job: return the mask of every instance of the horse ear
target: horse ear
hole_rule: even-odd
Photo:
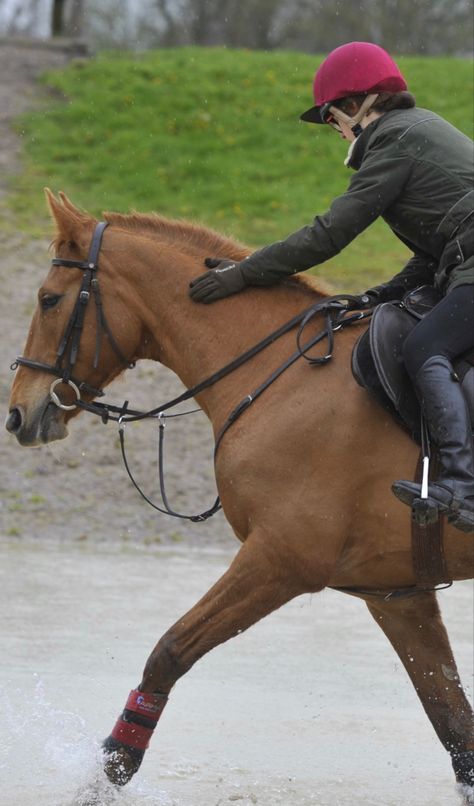
[[[50,189],[46,188],[44,190],[48,207],[52,217],[56,225],[58,234],[68,240],[73,240],[77,237],[79,228],[90,220],[85,214],[73,205],[63,193],[59,194],[59,199],[54,196]]]
[[[74,205],[63,191],[59,191],[59,197],[62,203],[63,207],[70,211],[74,215],[78,218],[83,218],[84,214],[82,210]]]
[[[44,190],[47,205],[52,216],[52,217],[56,219],[56,216],[60,214],[60,210],[61,206],[59,201],[56,198],[50,189],[45,187]]]
[[[54,195],[49,188],[45,188],[44,190],[48,207],[52,218],[56,225],[58,234],[64,235],[66,239],[70,237],[71,225],[71,218],[67,211],[58,199]]]

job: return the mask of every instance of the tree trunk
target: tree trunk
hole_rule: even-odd
[[[52,36],[60,36],[64,34],[65,21],[64,18],[64,11],[66,3],[66,0],[53,0],[52,13]]]
[[[74,38],[80,38],[84,31],[84,0],[72,0],[72,3],[70,15],[67,26],[67,33]]]

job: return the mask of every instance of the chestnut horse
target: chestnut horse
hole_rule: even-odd
[[[228,569],[200,601],[161,637],[146,663],[141,683],[130,695],[122,715],[105,744],[105,770],[112,783],[125,784],[136,771],[166,700],[176,681],[206,653],[300,594],[322,591],[326,586],[351,589],[365,600],[370,613],[390,641],[406,669],[436,733],[451,757],[458,783],[474,785],[474,740],[472,710],[459,683],[455,662],[434,591],[427,590],[414,596],[385,599],[386,592],[415,585],[411,553],[410,511],[393,496],[390,488],[394,478],[412,478],[419,448],[353,380],[349,367],[352,347],[361,330],[357,325],[338,334],[336,358],[319,370],[297,360],[225,433],[216,456],[216,479],[223,510],[242,546]],[[271,289],[248,288],[240,294],[208,306],[196,305],[188,296],[188,283],[203,270],[203,259],[209,254],[241,260],[249,250],[205,228],[156,216],[107,214],[97,273],[110,337],[101,339],[100,357],[97,361],[97,322],[93,304],[86,307],[74,371],[87,401],[123,371],[125,365],[143,358],[158,361],[172,369],[189,389],[323,296],[310,279],[292,278]],[[60,402],[71,407],[62,410],[50,399],[51,369],[77,298],[82,274],[67,263],[86,260],[97,220],[75,207],[62,193],[59,199],[46,192],[56,227],[56,260],[42,286],[23,355],[38,366],[19,365],[13,384],[7,427],[22,445],[35,445],[66,437],[68,421],[78,413],[74,388],[59,381]],[[196,397],[218,435],[230,411],[294,350],[294,329]],[[463,580],[473,576],[473,538],[446,526],[445,553],[450,580]]]

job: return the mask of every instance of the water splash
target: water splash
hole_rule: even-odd
[[[474,806],[474,786],[472,786],[461,784],[457,784],[457,790],[460,796],[462,806]]]
[[[133,781],[124,789],[118,789],[109,782],[102,770],[102,753],[100,745],[89,733],[85,720],[73,711],[64,709],[52,702],[43,682],[34,676],[32,691],[0,687],[0,705],[4,722],[0,738],[0,768],[6,775],[13,769],[21,768],[23,772],[16,784],[15,801],[25,806],[143,806],[179,806],[166,793],[149,785],[142,779]]]

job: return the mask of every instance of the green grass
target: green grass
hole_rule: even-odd
[[[65,191],[74,202],[98,215],[103,210],[149,210],[200,221],[255,246],[279,239],[326,210],[333,197],[345,189],[351,174],[343,165],[347,146],[331,129],[298,123],[299,114],[312,104],[311,83],[319,58],[297,53],[185,48],[136,54],[102,54],[90,61],[77,61],[64,70],[48,74],[44,79],[51,92],[51,101],[39,111],[19,121],[26,154],[24,175],[16,178],[11,202],[24,228],[43,216],[42,186]],[[472,65],[466,60],[404,57],[399,61],[419,104],[438,112],[472,136]],[[408,252],[379,221],[338,256],[317,271],[333,284],[359,290],[398,271]]]

